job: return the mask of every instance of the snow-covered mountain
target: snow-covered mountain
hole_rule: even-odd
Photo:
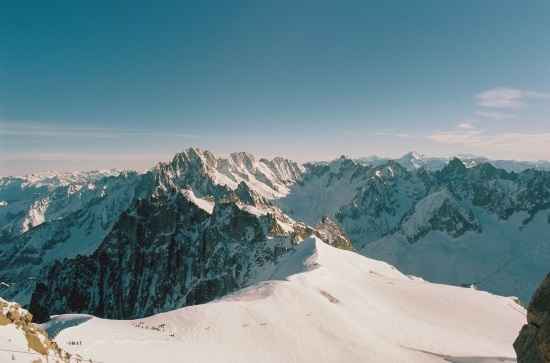
[[[550,262],[550,172],[532,169],[517,173],[499,169],[487,163],[466,165],[456,158],[431,169],[419,165],[420,156],[414,153],[395,161],[378,160],[375,166],[342,157],[331,162],[299,164],[283,158],[261,159],[247,153],[235,153],[224,159],[199,148],[190,148],[145,173],[83,174],[39,180],[53,180],[44,190],[44,181],[34,181],[26,190],[22,182],[4,182],[0,195],[17,195],[12,191],[23,190],[18,198],[5,198],[9,209],[21,200],[25,216],[37,200],[48,199],[42,222],[26,230],[13,229],[25,218],[4,212],[1,228],[5,231],[0,259],[0,295],[28,305],[37,280],[42,280],[42,287],[35,292],[38,311],[45,305],[53,312],[63,312],[65,308],[119,318],[141,316],[213,299],[261,279],[257,272],[265,264],[275,265],[280,257],[293,250],[301,239],[312,233],[335,245],[390,262],[406,272],[439,282],[460,285],[475,284],[484,289],[506,295],[516,295],[527,301]],[[117,311],[116,299],[124,297],[133,305],[126,311]],[[166,286],[173,276],[181,276],[177,294]],[[76,286],[74,299],[67,299],[67,287]],[[139,284],[130,297],[127,290],[133,284]]]
[[[378,166],[367,166],[349,159],[341,158],[329,163],[309,165],[302,181],[294,186],[289,194],[277,201],[283,210],[293,218],[313,222],[321,214],[333,217],[352,240],[356,250],[368,256],[388,261],[404,271],[435,281],[459,285],[476,283],[480,288],[506,295],[516,295],[527,301],[536,287],[535,283],[543,277],[550,262],[550,172],[532,169],[517,173],[498,169],[487,163],[469,167],[456,157],[440,170],[432,171],[423,168],[408,170],[395,160]]]
[[[282,258],[266,280],[207,304],[192,306],[136,320],[81,319],[73,324],[66,324],[72,317],[57,316],[48,329],[59,331],[55,339],[65,350],[105,362],[291,362],[405,362],[409,363],[478,362],[490,363],[515,361],[512,343],[525,320],[525,310],[511,298],[500,297],[473,289],[434,284],[401,273],[391,265],[331,247],[314,237],[305,240],[292,252]],[[65,329],[56,327],[57,322],[71,326]],[[69,345],[70,341],[79,341],[82,345]]]
[[[106,177],[113,177],[109,180],[116,180],[117,177],[129,173],[115,170],[108,170],[104,171],[79,172],[71,173],[58,173],[50,172],[30,175],[21,177],[6,177],[0,178],[0,236],[4,240],[22,233],[45,222],[62,218],[83,207],[89,201],[96,198],[98,194],[107,192],[109,184],[104,182]]]
[[[1,295],[25,304],[29,301],[35,279],[41,276],[42,270],[57,260],[82,254],[90,254],[95,250],[111,228],[116,219],[129,207],[139,189],[142,176],[134,172],[83,173],[37,176],[22,178],[3,178],[0,183],[0,198],[7,202],[7,207],[0,208],[0,228],[2,232],[0,259],[0,281],[5,283],[0,290]]]
[[[496,160],[470,154],[459,154],[452,157],[430,157],[414,151],[412,151],[396,159],[384,158],[376,156],[365,157],[356,159],[355,161],[364,165],[373,166],[379,166],[385,164],[391,160],[394,160],[409,171],[424,168],[434,171],[442,169],[446,165],[454,158],[461,160],[467,167],[471,167],[485,163],[489,163],[498,168],[504,169],[508,171],[520,172],[529,169],[550,170],[550,161],[541,160],[537,161],[501,160]]]
[[[253,213],[260,213],[254,202],[260,202],[264,214],[272,210],[267,200],[288,193],[288,187],[300,177],[303,169],[299,164],[282,158],[256,160],[252,155],[245,153],[234,153],[228,158],[218,158],[208,151],[195,148],[191,148],[178,154],[169,163],[160,163],[147,173],[123,172],[110,171],[106,172],[47,174],[16,178],[2,178],[0,185],[0,198],[6,203],[0,210],[0,227],[3,232],[0,260],[0,281],[5,282],[0,289],[0,295],[28,304],[36,279],[40,278],[53,262],[79,255],[89,255],[94,253],[123,213],[134,207],[137,201],[150,197],[154,188],[174,194],[181,192],[196,205],[211,212],[214,207],[214,199],[227,198],[255,198],[255,200],[245,200],[245,209]],[[254,189],[253,195],[246,192]]]
[[[53,263],[32,295],[31,309],[40,321],[49,315],[68,311],[93,313],[102,316],[120,318],[139,317],[188,305],[206,302],[263,278],[257,271],[276,264],[278,258],[295,247],[300,240],[313,233],[325,238],[327,242],[345,248],[351,248],[350,241],[342,237],[340,229],[327,227],[328,222],[319,226],[319,231],[284,215],[269,199],[287,194],[288,188],[301,173],[301,168],[295,163],[280,158],[256,161],[251,155],[242,153],[232,154],[229,159],[217,158],[208,151],[192,148],[175,156],[169,163],[160,163],[149,172],[140,176],[137,196],[128,208],[114,219],[113,226],[105,237],[99,240],[95,250],[70,259]],[[119,301],[126,301],[123,307]]]

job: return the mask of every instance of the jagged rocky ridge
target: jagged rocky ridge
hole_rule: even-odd
[[[181,195],[164,195],[160,194],[137,202],[133,209],[123,214],[109,235],[94,254],[54,264],[45,280],[37,286],[31,301],[31,309],[40,320],[65,311],[84,312],[111,318],[137,318],[183,306],[207,302],[244,286],[254,278],[260,269],[274,265],[279,257],[292,248],[295,235],[282,232],[272,214],[258,216],[250,213],[231,202],[216,204],[211,215]]]
[[[229,197],[228,191],[235,190],[236,198],[244,198],[249,185],[255,190],[254,203],[270,204],[267,199],[288,192],[288,187],[301,175],[302,169],[299,164],[282,158],[256,160],[252,155],[245,153],[232,153],[228,159],[218,158],[208,151],[192,148],[176,155],[169,163],[160,163],[150,172],[143,174],[117,171],[64,174],[45,174],[19,178],[12,177],[0,179],[0,199],[3,203],[0,209],[0,228],[2,232],[0,260],[0,295],[28,304],[36,280],[43,276],[53,262],[79,255],[89,255],[94,252],[123,212],[127,210],[135,201],[150,194],[154,182],[161,188],[181,188],[204,207],[212,209],[214,198]]]
[[[474,284],[483,289],[505,295],[515,295],[526,301],[535,289],[535,282],[546,273],[550,258],[550,172],[532,169],[518,173],[505,171],[487,163],[468,167],[456,157],[440,170],[432,171],[423,168],[408,170],[398,162],[392,161],[376,166],[370,166],[343,157],[329,163],[306,164],[306,171],[301,181],[295,184],[288,195],[276,201],[283,211],[293,218],[313,223],[325,215],[334,218],[353,242],[355,249],[367,256],[384,260],[396,266],[405,272],[439,282],[460,285]]]
[[[127,179],[132,191],[120,204],[109,189],[98,200],[98,210],[111,210],[101,231],[92,238],[78,239],[79,234],[89,230],[87,220],[101,220],[100,215],[86,206],[65,217],[49,220],[3,243],[7,246],[16,246],[11,253],[0,255],[7,262],[31,245],[30,253],[20,255],[39,258],[38,269],[33,259],[24,259],[0,272],[0,281],[8,282],[12,287],[0,291],[1,296],[16,296],[19,301],[29,303],[33,279],[21,294],[24,279],[45,277],[51,264],[70,256],[68,261],[56,263],[57,273],[70,275],[76,285],[89,277],[77,274],[82,265],[95,264],[96,271],[100,270],[99,251],[116,250],[121,241],[113,236],[124,231],[122,220],[135,217],[140,204],[155,207],[160,215],[174,211],[200,209],[207,214],[193,240],[184,236],[191,231],[176,219],[168,223],[182,233],[167,232],[140,220],[140,230],[148,230],[147,241],[135,241],[129,245],[140,246],[148,242],[151,253],[166,256],[160,252],[170,244],[160,236],[175,234],[177,243],[195,247],[202,242],[220,210],[234,210],[253,216],[246,222],[272,231],[254,240],[240,240],[230,246],[267,246],[275,257],[275,244],[269,244],[275,239],[289,248],[298,240],[291,236],[324,235],[325,240],[344,248],[351,248],[349,241],[353,241],[353,248],[363,254],[388,261],[407,273],[418,275],[434,281],[462,285],[477,284],[480,288],[506,295],[517,295],[526,300],[535,288],[532,283],[543,276],[550,261],[550,222],[549,173],[541,170],[527,170],[520,173],[508,172],[488,164],[467,164],[455,158],[434,171],[424,167],[406,168],[401,161],[384,161],[374,165],[342,157],[331,162],[300,165],[285,159],[258,159],[248,153],[235,153],[224,159],[204,150],[193,148],[176,155],[169,163],[161,163],[149,172]],[[250,263],[251,273],[242,273],[225,286],[243,286],[270,269]],[[170,297],[170,304],[187,304],[182,295],[190,285],[180,290],[178,297]],[[89,311],[102,308],[98,297],[92,297],[93,304],[77,311]],[[95,292],[100,280],[84,282],[83,289]],[[169,306],[160,306],[151,300],[144,310],[161,311]],[[344,239],[332,239],[326,232],[334,230],[335,225]],[[57,284],[55,274],[50,273],[44,285]],[[317,226],[325,217],[332,221],[329,228]],[[56,238],[68,229],[75,238]],[[53,307],[62,298],[44,297]],[[243,267],[251,255],[237,257]],[[267,227],[268,214],[277,222]],[[147,299],[148,294],[141,292],[138,299]],[[144,214],[142,219],[154,218],[154,214]],[[143,258],[136,254],[124,258]],[[231,259],[228,252],[221,260]],[[121,284],[120,297],[126,285]],[[60,292],[67,288],[59,284]],[[58,306],[71,305],[65,301]],[[224,245],[226,240],[214,242]],[[189,293],[190,304],[194,293]],[[124,190],[122,179],[120,190]],[[152,286],[158,282],[147,282]]]
[[[0,241],[0,280],[5,283],[0,289],[2,296],[28,304],[35,281],[51,263],[59,259],[93,252],[107,234],[121,213],[129,207],[136,196],[140,194],[142,176],[134,172],[107,173],[83,173],[70,177],[35,177],[22,183],[20,179],[9,183],[7,189],[0,189],[2,198],[9,199],[8,206],[0,209],[0,218],[3,237]]]
[[[300,240],[317,231],[286,216],[265,197],[241,180],[233,189],[226,184],[218,184],[216,178],[221,178],[215,166],[218,162],[210,153],[192,149],[176,156],[171,163],[160,165],[143,177],[151,187],[147,197],[137,199],[131,208],[124,212],[96,251],[90,255],[57,262],[51,267],[46,277],[37,285],[29,307],[39,320],[45,320],[50,315],[69,311],[90,313],[99,316],[113,318],[136,318],[184,306],[206,302],[226,294],[269,275],[280,257],[293,248]],[[279,185],[271,181],[268,187],[279,194],[285,186],[284,174],[273,172]],[[345,244],[334,230],[328,243]],[[255,165],[246,157],[241,164],[249,170]],[[251,174],[256,178],[262,178],[257,170]]]

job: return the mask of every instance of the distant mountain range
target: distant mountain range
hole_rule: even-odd
[[[412,151],[397,159],[392,159],[373,156],[355,159],[356,161],[365,165],[378,166],[386,163],[391,160],[394,160],[409,171],[424,168],[432,171],[441,169],[450,162],[453,158],[457,158],[463,162],[466,167],[473,167],[480,164],[486,163],[490,163],[494,166],[509,171],[520,172],[529,169],[550,170],[550,161],[543,160],[535,161],[501,160],[495,160],[480,156],[468,154],[459,154],[453,157],[431,157]]]
[[[136,318],[193,304],[206,302],[267,278],[276,272],[280,260],[297,248],[302,240],[313,234],[331,245],[390,262],[404,272],[439,282],[478,288],[527,300],[550,266],[550,173],[547,162],[486,161],[482,158],[427,158],[412,152],[395,161],[373,158],[354,160],[344,157],[332,161],[301,164],[284,158],[260,159],[248,153],[235,153],[224,159],[205,150],[191,148],[143,173],[124,171],[51,174],[0,178],[0,283],[0,296],[28,305],[38,318],[70,311],[115,318]]]

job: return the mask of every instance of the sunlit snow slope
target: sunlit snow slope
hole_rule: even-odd
[[[107,362],[385,362],[480,362],[515,361],[512,343],[525,320],[525,310],[511,299],[471,289],[435,284],[404,275],[388,264],[328,246],[316,238],[309,238],[281,262],[269,281],[258,284],[208,304],[193,306],[137,320],[107,320],[95,318],[61,331],[55,339],[64,349]],[[81,346],[68,345],[68,341],[83,341]]]

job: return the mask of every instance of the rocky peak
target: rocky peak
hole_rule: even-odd
[[[401,224],[401,231],[407,238],[410,243],[414,243],[420,238],[433,231],[440,231],[445,232],[454,238],[460,237],[468,231],[481,232],[481,226],[472,210],[468,209],[461,205],[447,189],[444,189],[430,194],[415,204],[414,210]]]
[[[206,171],[210,168],[215,167],[217,159],[210,151],[200,149],[195,147],[192,147],[187,149],[182,152],[175,155],[170,163],[173,169],[177,171],[182,171],[188,169],[188,168],[199,169]]]
[[[247,170],[252,171],[256,168],[256,160],[255,156],[249,153],[245,152],[238,152],[234,153],[231,153],[230,156],[231,160],[238,166]]]
[[[328,216],[323,216],[320,223],[314,227],[315,231],[314,234],[318,236],[322,240],[326,243],[332,246],[343,249],[349,250],[353,249],[352,243],[345,233],[338,225],[335,221],[331,220]]]
[[[98,249],[91,256],[82,256],[56,263],[50,268],[45,278],[37,285],[31,300],[31,308],[42,320],[53,314],[65,312],[84,312],[104,317],[119,318],[135,318],[188,305],[203,303],[243,287],[265,263],[270,266],[293,246],[291,221],[285,221],[286,228],[273,228],[278,222],[273,214],[256,212],[251,213],[236,202],[226,198],[218,198],[211,213],[198,206],[191,196],[165,191],[137,201],[134,207],[122,215]],[[242,185],[241,190],[247,189]]]
[[[243,181],[241,181],[238,186],[236,190],[234,191],[239,201],[247,205],[257,206],[268,205],[272,203],[265,198],[261,196],[249,187],[247,183]]]
[[[265,159],[261,159],[260,161],[269,167],[273,172],[279,179],[281,181],[286,184],[291,184],[301,179],[305,170],[303,166],[294,161],[281,157],[276,157],[271,160]]]
[[[393,160],[391,160],[386,163],[377,167],[371,169],[369,172],[374,175],[381,179],[392,179],[411,175],[410,172],[398,162]]]
[[[462,176],[466,173],[467,169],[465,164],[458,158],[454,156],[449,162],[441,171],[441,173],[449,177],[456,176]]]
[[[417,161],[421,161],[424,159],[424,155],[421,154],[415,151],[411,151],[403,155],[401,158],[397,159],[397,161],[401,164],[405,163],[405,164],[409,163],[413,168],[418,168],[422,165]]]

